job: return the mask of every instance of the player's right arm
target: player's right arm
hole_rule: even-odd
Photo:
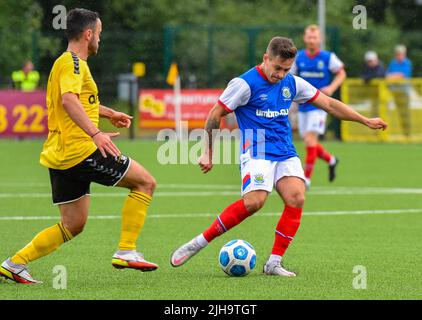
[[[199,160],[199,165],[203,173],[207,173],[211,170],[213,166],[212,162],[213,148],[213,138],[214,138],[213,134],[214,130],[218,130],[220,127],[221,119],[230,113],[221,105],[218,102],[212,109],[209,113],[205,126],[204,131],[205,129],[205,140],[204,151]]]
[[[249,86],[245,80],[241,78],[235,78],[230,81],[217,103],[211,110],[208,115],[204,130],[205,132],[205,144],[203,153],[199,159],[199,165],[203,173],[209,172],[213,166],[212,162],[213,148],[213,133],[220,128],[221,119],[233,111],[240,106],[246,105],[249,100],[251,95],[251,91]]]
[[[82,85],[84,80],[83,76],[84,74],[79,65],[79,59],[69,55],[67,59],[63,61],[60,68],[59,81],[61,99],[62,105],[65,111],[74,122],[88,135],[93,139],[93,141],[104,157],[107,157],[107,153],[113,156],[119,156],[120,152],[111,140],[111,137],[117,136],[119,133],[102,133],[91,120],[85,110],[79,98],[82,90]]]
[[[91,120],[85,111],[82,104],[79,99],[78,95],[71,92],[67,92],[62,95],[62,104],[64,109],[72,120],[86,133],[91,137],[98,148],[102,154],[106,158],[108,153],[115,157],[121,155],[119,150],[112,141],[111,138],[120,134],[118,133],[104,133],[99,130]]]

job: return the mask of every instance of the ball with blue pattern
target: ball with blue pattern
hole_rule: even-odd
[[[221,249],[219,255],[219,263],[221,268],[227,275],[237,277],[245,276],[249,274],[255,267],[256,263],[256,253],[254,249],[251,244],[244,240],[232,240],[225,244]]]

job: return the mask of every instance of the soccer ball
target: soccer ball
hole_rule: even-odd
[[[247,241],[241,240],[232,240],[223,246],[220,251],[219,256],[219,262],[220,266],[224,272],[230,276],[235,276],[235,277],[248,275],[254,268],[256,264],[256,253],[253,247]]]

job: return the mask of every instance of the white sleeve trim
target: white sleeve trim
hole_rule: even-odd
[[[222,94],[219,99],[219,104],[223,106],[228,112],[233,112],[237,107],[242,106],[247,104],[250,98],[251,94],[251,90],[249,85],[244,79],[240,78],[233,78],[229,83],[227,87]]]
[[[335,53],[331,53],[329,61],[329,69],[332,73],[336,73],[342,69],[343,67],[344,69],[344,63],[339,59]]]
[[[319,92],[319,90],[318,90],[308,82],[300,77],[294,76],[295,81],[296,85],[296,95],[293,100],[294,101],[300,104],[303,104],[309,102],[313,100],[318,96]]]

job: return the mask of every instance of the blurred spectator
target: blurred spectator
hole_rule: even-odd
[[[383,63],[379,59],[377,53],[373,51],[367,51],[364,56],[365,62],[364,69],[363,67],[362,77],[366,84],[372,79],[381,78],[385,78],[385,69]],[[368,96],[371,102],[371,117],[379,117],[379,108],[380,102],[378,92],[378,86],[376,85],[374,86],[367,86],[365,92]]]
[[[195,74],[189,74],[187,81],[186,87],[189,89],[197,89],[197,78]]]
[[[24,62],[23,69],[12,72],[12,77],[13,87],[16,89],[27,92],[33,91],[37,89],[40,77],[39,72],[35,70],[32,61],[29,60]]]
[[[362,78],[367,82],[375,78],[384,78],[385,76],[385,69],[383,63],[379,59],[377,53],[373,51],[368,51],[365,55],[365,64],[363,69]]]
[[[407,78],[412,78],[412,65],[411,61],[407,57],[407,48],[403,45],[397,45],[395,48],[395,57],[390,63],[387,70],[387,79],[392,80],[402,79]]]
[[[408,138],[411,134],[411,112],[409,107],[410,99],[410,93],[413,87],[408,83],[397,83],[389,86],[389,88],[393,96],[394,101],[396,105],[399,116],[403,134]],[[389,80],[398,80],[410,78],[412,77],[412,63],[407,57],[407,50],[405,46],[401,45],[397,45],[395,48],[395,58],[391,62],[387,70],[386,78]]]

